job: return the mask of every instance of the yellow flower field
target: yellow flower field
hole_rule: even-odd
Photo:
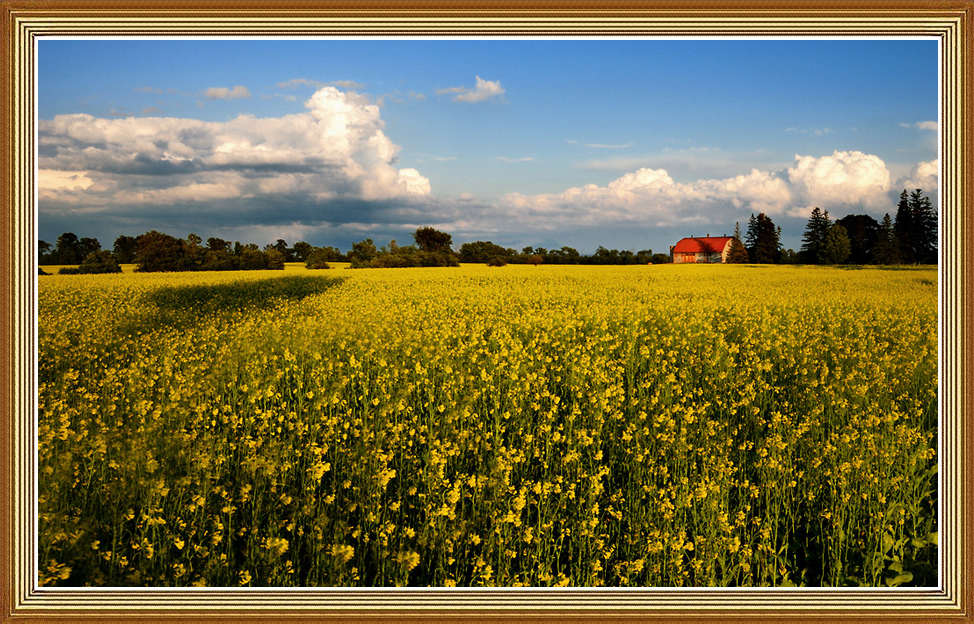
[[[937,280],[935,271],[752,266],[502,267],[439,268],[160,274],[58,275],[40,278],[39,359],[40,574],[42,585],[259,586],[515,586],[935,585],[936,581]]]

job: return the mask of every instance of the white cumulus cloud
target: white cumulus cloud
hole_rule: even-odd
[[[496,97],[504,94],[505,90],[499,81],[493,81],[482,79],[479,75],[475,77],[475,85],[473,88],[465,87],[451,87],[437,90],[437,94],[455,94],[453,98],[454,101],[471,103],[480,102],[492,97]]]
[[[539,228],[573,225],[584,226],[614,223],[630,223],[648,227],[700,223],[726,223],[748,213],[764,212],[776,216],[805,216],[811,206],[880,212],[890,206],[891,176],[884,162],[877,156],[856,151],[836,151],[829,155],[818,157],[797,155],[791,167],[777,171],[753,169],[748,173],[722,178],[706,178],[684,183],[675,181],[665,168],[644,168],[625,174],[603,186],[592,184],[570,188],[561,192],[532,195],[513,193],[506,195],[500,203],[506,217]],[[922,164],[917,175],[931,171]]]
[[[835,151],[832,155],[819,157],[795,155],[795,166],[788,169],[788,179],[801,204],[800,209],[816,205],[825,208],[844,205],[860,205],[876,209],[888,203],[887,193],[891,187],[891,175],[884,161],[877,156],[857,151]]]
[[[919,188],[924,190],[934,196],[939,185],[939,160],[935,159],[929,161],[921,162],[914,166],[908,175],[898,180],[895,189],[905,189],[909,191]]]
[[[414,169],[398,169],[395,165],[399,149],[384,133],[379,107],[357,94],[343,92],[331,86],[317,90],[306,102],[307,112],[267,118],[242,115],[224,122],[162,117],[110,119],[83,114],[61,115],[40,124],[39,188],[46,208],[92,205],[109,210],[114,206],[202,205],[219,200],[251,200],[273,211],[286,198],[285,206],[300,207],[306,217],[314,218],[314,205],[333,200],[371,201],[424,196],[431,194],[430,181]]]

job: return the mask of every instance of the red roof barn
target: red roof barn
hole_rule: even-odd
[[[726,261],[732,237],[723,236],[721,237],[694,237],[681,239],[671,250],[672,259],[673,263],[722,263]]]

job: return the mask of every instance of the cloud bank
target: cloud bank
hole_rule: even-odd
[[[427,224],[449,230],[458,242],[476,236],[534,236],[544,232],[570,232],[586,228],[631,232],[670,227],[680,231],[689,227],[732,224],[754,211],[791,219],[805,218],[813,205],[828,209],[835,215],[864,211],[878,217],[893,209],[901,188],[922,188],[936,198],[938,161],[920,162],[896,180],[880,156],[853,150],[838,150],[826,155],[795,155],[791,163],[743,169],[733,164],[756,159],[705,153],[728,161],[728,172],[678,182],[671,174],[684,153],[659,154],[660,166],[636,167],[603,184],[587,184],[542,194],[509,193],[488,201],[468,195],[433,196],[430,180],[416,169],[396,166],[400,148],[386,136],[379,106],[361,95],[325,85],[305,101],[306,112],[265,119],[247,115],[220,122],[164,117],[100,118],[85,114],[62,115],[40,122],[39,196],[43,227],[89,232],[94,222],[111,235],[139,233],[153,227],[173,232],[235,233],[242,239],[254,240],[247,232],[267,232],[268,237],[299,235],[317,243],[357,240],[365,236],[406,238],[410,229]],[[530,162],[533,157],[502,156],[499,162]]]
[[[85,114],[61,115],[40,124],[39,185],[40,206],[45,213],[84,212],[134,216],[160,210],[183,215],[208,215],[214,220],[239,218],[248,211],[263,222],[298,220],[315,222],[371,216],[367,203],[429,196],[430,181],[415,169],[395,167],[398,148],[385,134],[379,108],[361,96],[325,86],[305,102],[307,112],[274,118],[257,118],[246,114],[225,122],[210,122],[193,119],[157,117],[106,119]]]
[[[908,177],[894,182],[885,162],[877,156],[857,151],[836,151],[829,155],[819,157],[796,155],[791,166],[779,171],[753,169],[748,173],[724,178],[704,179],[683,183],[675,181],[665,169],[642,168],[624,175],[603,186],[592,184],[570,188],[558,193],[528,195],[513,193],[506,195],[501,203],[509,219],[518,217],[520,222],[541,229],[570,225],[587,226],[610,223],[625,223],[661,227],[683,224],[729,223],[748,213],[764,212],[772,216],[806,217],[814,205],[836,212],[866,212],[878,214],[891,210],[894,195],[904,187],[922,187],[929,193],[935,193],[937,184],[937,160],[919,164]]]

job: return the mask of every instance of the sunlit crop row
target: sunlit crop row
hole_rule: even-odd
[[[627,267],[532,267],[352,270],[40,277],[40,574],[43,585],[425,585],[638,586],[936,584],[936,272],[903,270],[660,265]]]

